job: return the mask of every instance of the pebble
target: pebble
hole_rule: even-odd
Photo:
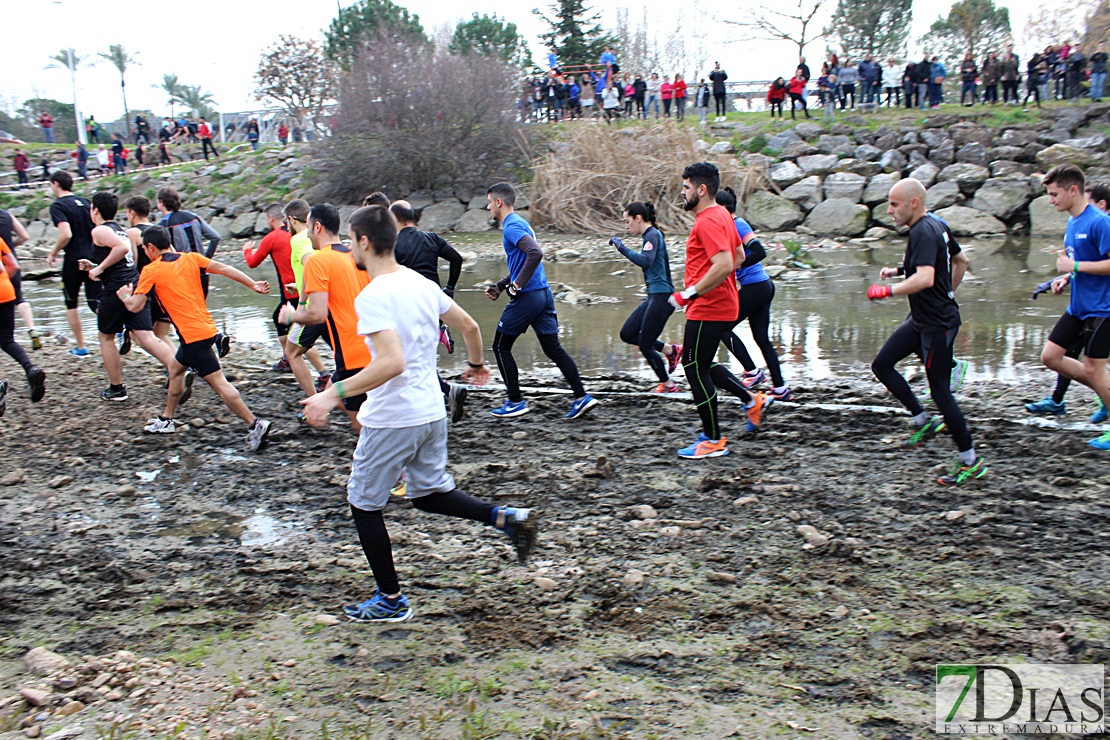
[[[636,505],[631,507],[630,506],[630,511],[636,518],[644,520],[649,519],[658,519],[658,512],[651,505]]]
[[[204,427],[207,423],[205,419],[198,417],[189,420],[188,424],[193,427],[198,428]]]
[[[74,477],[67,475],[59,475],[50,480],[48,484],[51,488],[60,488],[74,482]]]
[[[828,542],[829,536],[820,532],[814,527],[810,525],[801,525],[796,528],[797,533],[803,536],[806,540],[808,545],[816,546]]]
[[[955,521],[965,516],[965,512],[958,510],[952,510],[944,513],[944,518],[949,521]]]
[[[626,586],[634,586],[642,584],[645,579],[645,573],[642,571],[637,569],[633,569],[628,571],[621,581]]]
[[[849,615],[849,610],[847,606],[841,604],[831,611],[830,614],[833,618],[841,619]]]
[[[516,431],[511,434],[512,439],[517,440],[522,440],[527,438],[528,434],[526,431]]]
[[[29,727],[25,729],[23,733],[26,737],[31,738],[37,738],[41,736],[42,730],[41,725],[36,724]]]
[[[78,683],[77,679],[71,676],[65,676],[60,678],[55,682],[55,686],[57,689],[65,691],[74,688]]]
[[[667,526],[659,529],[659,534],[663,536],[672,537],[676,537],[680,536],[681,532],[681,528],[677,526]]]
[[[58,710],[57,714],[64,717],[67,717],[77,713],[84,709],[86,705],[80,701],[70,701]]]
[[[28,688],[23,688],[19,690],[20,695],[31,705],[37,707],[45,706],[51,696],[50,692],[46,691]]]
[[[595,699],[599,696],[599,692],[596,690],[590,690],[581,696],[582,701],[591,701]]]
[[[549,592],[559,588],[559,584],[554,580],[550,578],[540,576],[534,579],[534,585],[542,591]]]
[[[41,647],[36,647],[24,654],[22,661],[24,668],[28,672],[46,676],[60,671],[71,666],[70,661],[61,655]]]
[[[328,614],[320,614],[315,617],[315,623],[319,625],[328,626],[333,626],[339,624],[339,620],[336,616]],[[295,661],[291,662],[295,665]],[[288,660],[286,664],[288,664]]]
[[[757,496],[753,495],[739,497],[733,501],[733,507],[740,508],[750,504],[757,503],[759,500]]]
[[[122,485],[117,488],[117,494],[123,496],[137,495],[137,490],[134,486],[128,485]]]
[[[706,574],[707,579],[711,582],[733,584],[737,582],[737,576],[733,574],[711,571]]]
[[[21,469],[16,469],[0,477],[0,485],[15,485],[24,482],[26,479],[26,473]]]

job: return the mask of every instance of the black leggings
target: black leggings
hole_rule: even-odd
[[[924,364],[931,394],[934,403],[946,422],[960,452],[972,449],[972,438],[965,419],[950,390],[951,375],[953,364],[953,345],[959,326],[945,332],[921,334],[913,327],[911,319],[907,319],[888,339],[872,362],[872,371],[906,409],[914,416],[924,413],[924,409],[903,376],[895,369],[895,365],[913,354],[917,354]]]
[[[718,414],[716,388],[721,388],[750,404],[752,396],[732,373],[714,360],[723,337],[731,332],[736,322],[732,321],[700,321],[687,319],[685,326],[683,355],[682,359],[686,376],[702,423],[702,430],[706,437],[716,441],[721,438]]]
[[[669,303],[669,294],[656,293],[648,295],[627,319],[620,331],[620,339],[627,344],[637,345],[650,366],[661,382],[666,382],[669,377],[664,358],[659,354],[666,346],[658,339],[675,308]]]
[[[373,511],[362,510],[352,506],[352,512],[361,545],[378,587],[383,594],[397,594],[400,589],[392,553],[391,543],[381,510]],[[491,524],[494,506],[456,489],[448,492],[435,493],[411,500],[414,507],[423,511]]]
[[[1057,374],[1057,382],[1052,395],[1052,399],[1057,403],[1062,403],[1073,379],[1061,374]],[[1070,346],[1065,353],[1066,357],[1076,359],[1080,356],[1086,347],[1091,336],[1085,331],[1080,339]]]
[[[4,302],[0,304],[0,349],[11,357],[21,365],[26,373],[30,373],[35,367],[24,350],[14,339],[15,315],[15,301]]]
[[[1019,95],[1018,90],[1019,83],[1015,80],[1007,81],[1003,80],[1001,84],[1003,88],[1003,99],[1005,103],[1012,99],[1015,104],[1017,104]]]
[[[783,116],[783,100],[775,100],[770,102],[771,117],[774,118],[776,109],[778,111],[778,115],[781,119]]]
[[[523,400],[519,382],[519,371],[511,350],[518,337],[497,331],[493,343],[493,351],[502,378],[506,385],[509,400],[515,403]],[[582,398],[586,393],[576,365],[559,342],[558,334],[536,334],[545,355],[556,364],[571,387],[575,398]]]
[[[1030,97],[1033,97],[1038,107],[1040,107],[1041,102],[1039,85],[1030,80],[1027,86],[1027,92],[1022,102],[1022,106],[1026,105]]]
[[[808,111],[804,95],[793,93],[789,93],[791,100],[791,105],[792,119],[795,119],[795,104],[800,102],[801,108],[808,119],[810,117]]]
[[[737,324],[748,319],[754,339],[762,354],[772,377],[774,387],[780,388],[785,385],[777,352],[769,339],[770,309],[775,293],[774,283],[770,279],[740,286],[740,313]],[[723,341],[724,346],[738,359],[747,371],[753,371],[756,366],[744,344],[738,335],[730,331]]]
[[[723,93],[714,93],[716,115],[721,116],[726,115],[726,94],[722,92]]]

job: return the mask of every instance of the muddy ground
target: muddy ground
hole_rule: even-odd
[[[472,394],[471,415],[451,429],[451,468],[463,490],[504,503],[539,506],[546,516],[541,545],[528,566],[516,565],[508,541],[489,528],[421,513],[397,501],[386,512],[402,577],[417,617],[401,625],[328,624],[344,604],[365,598],[373,588],[345,504],[345,478],[355,438],[336,414],[321,432],[297,425],[294,381],[263,370],[272,354],[236,348],[227,365],[252,408],[275,421],[270,447],[257,456],[244,451],[244,427],[202,386],[177,417],[191,425],[171,438],[144,437],[140,426],[162,403],[161,377],[150,358],[132,355],[124,365],[131,401],[109,405],[96,398],[104,380],[97,356],[76,362],[53,345],[35,355],[49,372],[47,400],[31,407],[18,380],[0,434],[0,545],[0,739],[24,737],[28,725],[81,738],[812,737],[916,738],[930,736],[934,663],[983,661],[1109,662],[1107,455],[1084,446],[1092,432],[1022,427],[1020,401],[1042,397],[1044,389],[970,383],[960,395],[991,476],[975,488],[952,490],[934,484],[935,467],[955,454],[947,438],[910,452],[898,450],[906,418],[883,412],[815,408],[814,402],[893,406],[868,377],[796,387],[798,404],[771,408],[759,435],[743,436],[739,407],[724,407],[732,455],[693,463],[674,457],[697,423],[690,403],[635,394],[650,383],[612,377],[589,382],[603,403],[580,422],[564,422],[565,395],[531,394],[532,414],[500,423],[483,412],[502,397],[495,391]],[[45,679],[23,671],[20,658],[35,645],[66,655],[75,665]],[[52,692],[39,710],[6,696],[35,685]],[[89,705],[65,719],[55,712],[75,699]]]

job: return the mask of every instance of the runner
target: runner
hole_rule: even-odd
[[[1056,267],[1064,275],[1053,281],[1052,290],[1059,295],[1069,283],[1071,287],[1069,307],[1055,325],[1042,352],[1042,361],[1045,366],[1093,389],[1105,405],[1110,405],[1110,378],[1107,374],[1107,361],[1110,354],[1110,292],[1110,219],[1084,197],[1085,177],[1083,171],[1074,165],[1059,165],[1048,171],[1043,179],[1050,201],[1058,211],[1069,213],[1064,240],[1064,249],[1057,258]],[[1085,340],[1083,361],[1067,356],[1067,350],[1081,339]],[[1088,442],[1097,449],[1110,450],[1110,431]]]
[[[750,226],[744,219],[735,217],[737,198],[735,191],[727,187],[716,193],[716,202],[732,214],[735,226],[743,246],[745,257],[735,274],[739,293],[740,312],[738,322],[748,321],[755,341],[766,363],[774,386],[768,395],[774,400],[788,401],[793,399],[791,391],[784,381],[777,352],[769,337],[770,307],[775,295],[775,285],[761,264],[766,256],[766,251]],[[746,372],[740,381],[749,389],[766,381],[766,375],[755,364],[743,342],[734,329],[724,339],[722,343],[741,363]]]
[[[282,356],[273,369],[282,372],[290,369],[286,354],[287,336],[289,332],[289,326],[277,320],[282,307],[288,304],[297,306],[298,294],[294,288],[295,280],[291,262],[290,232],[283,224],[282,206],[278,204],[270,204],[264,212],[270,231],[263,238],[256,249],[253,240],[244,245],[243,254],[248,267],[257,269],[269,255],[275,267],[281,291],[278,304],[273,313],[272,318],[282,351]]]
[[[329,342],[326,326],[321,322],[312,326],[290,325],[285,346],[288,369],[292,372],[305,395],[310,396],[325,387],[332,375],[324,371],[324,364],[318,352],[314,347],[316,341],[322,338],[325,342]],[[301,297],[305,296],[303,275],[304,263],[315,252],[306,227],[310,206],[304,199],[295,199],[283,208],[284,226],[291,232],[290,247],[290,266],[294,276],[293,284],[282,287],[298,295],[297,303],[288,303],[295,308],[307,308],[308,300],[301,301]],[[305,359],[313,364],[318,373],[315,384]],[[272,368],[279,372],[285,370],[280,362]],[[277,321],[282,321],[280,308]]]
[[[22,292],[22,279],[21,270],[17,270],[11,279],[16,295],[16,309],[19,313],[27,329],[33,350],[38,350],[42,348],[41,338],[35,327],[31,305],[24,298]],[[14,256],[17,247],[29,241],[29,236],[25,228],[18,218],[14,217],[6,210],[0,209],[0,238],[8,244]]]
[[[926,217],[925,187],[915,178],[898,181],[890,191],[888,211],[898,226],[909,226],[908,242],[902,266],[883,268],[880,274],[882,281],[904,275],[907,280],[893,285],[872,285],[868,291],[868,300],[879,300],[902,294],[909,297],[910,315],[883,345],[872,364],[874,374],[912,415],[914,430],[905,447],[910,448],[921,445],[946,428],[952,433],[958,450],[958,459],[950,473],[937,478],[939,483],[946,486],[958,485],[984,477],[988,471],[984,460],[976,455],[967,423],[950,389],[953,346],[961,321],[958,305],[953,297],[970,262],[962,251],[950,254],[951,240],[947,227],[938,219]],[[923,359],[932,399],[944,418],[929,416],[895,365],[913,353]]]
[[[125,284],[115,293],[128,310],[134,313],[142,312],[152,291],[158,291],[162,304],[178,332],[181,342],[175,356],[169,359],[170,380],[164,412],[147,423],[143,431],[156,434],[171,434],[175,432],[174,413],[183,390],[186,368],[193,368],[217,394],[228,408],[248,424],[247,441],[249,449],[256,451],[263,448],[271,423],[254,416],[236,389],[226,380],[212,346],[218,331],[207,308],[200,278],[201,271],[230,278],[262,294],[269,293],[269,284],[263,281],[254,281],[238,270],[193,252],[180,254],[174,250],[167,230],[160,226],[147,229],[143,235],[143,247],[151,263],[142,270],[137,289]]]
[[[359,622],[403,622],[412,618],[413,610],[398,581],[389,538],[382,512],[389,500],[391,489],[404,469],[407,479],[406,495],[419,510],[487,523],[509,534],[520,562],[525,562],[536,544],[538,524],[536,513],[530,509],[495,506],[459,491],[447,469],[447,424],[436,381],[438,325],[441,320],[458,330],[464,338],[469,368],[462,377],[478,386],[487,383],[490,374],[482,359],[482,337],[477,323],[448,297],[416,273],[397,264],[392,256],[397,226],[387,210],[381,207],[362,207],[351,216],[349,230],[355,262],[373,278],[355,300],[359,332],[373,351],[374,360],[353,376],[302,402],[311,421],[325,418],[336,401],[358,393],[369,395],[359,414],[362,426],[348,485],[348,498],[359,537],[378,589],[367,601],[343,607],[349,619]]]
[[[679,362],[682,351],[681,345],[663,343],[658,339],[674,309],[668,300],[674,290],[665,239],[656,222],[655,206],[650,201],[629,203],[623,214],[626,230],[642,238],[641,250],[637,252],[624,245],[622,239],[614,238],[609,241],[621,254],[643,270],[647,296],[626,320],[620,331],[620,337],[623,342],[637,346],[660,381],[653,393],[675,393],[680,389],[670,376]]]
[[[296,308],[287,304],[279,312],[279,320],[288,323],[294,322],[309,327],[325,323],[335,356],[336,368],[331,377],[332,384],[350,377],[370,363],[370,354],[365,342],[360,338],[354,306],[355,299],[368,282],[367,274],[356,266],[349,247],[341,243],[338,233],[341,222],[338,210],[332,204],[317,204],[310,209],[306,229],[315,251],[304,264],[304,285],[305,305]],[[362,431],[357,412],[366,394],[358,394],[343,399],[343,406],[356,433]]]
[[[398,200],[388,208],[399,226],[394,253],[395,260],[402,266],[409,268],[440,286],[438,263],[441,258],[449,263],[447,286],[442,288],[444,294],[453,299],[463,262],[461,255],[445,240],[437,234],[415,229],[415,214],[408,201]],[[464,417],[467,392],[465,386],[449,383],[440,379],[440,384],[453,424]],[[440,342],[450,354],[454,352],[454,343],[447,325],[440,325]]]
[[[31,362],[25,351],[14,339],[14,332],[16,293],[10,278],[19,271],[19,264],[6,241],[0,240],[0,313],[0,349],[17,361],[24,369],[30,388],[32,402],[38,402],[43,398],[45,391],[45,373]],[[0,385],[0,416],[6,406],[6,398],[9,386],[7,380],[1,380]]]
[[[509,294],[509,302],[501,315],[493,343],[493,349],[500,373],[507,387],[508,397],[504,403],[489,413],[500,418],[516,417],[527,413],[529,409],[520,389],[518,367],[512,355],[512,347],[519,336],[532,327],[536,334],[544,354],[556,364],[571,387],[574,397],[565,419],[578,419],[598,403],[585,389],[576,365],[559,343],[558,334],[559,330],[553,295],[548,285],[542,261],[543,252],[530,225],[513,210],[517,192],[510,183],[500,182],[487,189],[487,206],[493,216],[502,226],[504,247],[510,274],[485,291],[488,298],[496,301],[503,291]]]
[[[125,285],[133,287],[139,279],[131,241],[123,228],[114,221],[118,208],[118,196],[108,192],[96,192],[91,199],[91,217],[95,226],[92,232],[93,246],[92,260],[80,260],[81,269],[87,270],[90,278],[98,282],[102,287],[97,319],[102,361],[111,385],[99,394],[104,401],[117,402],[128,400],[128,394],[123,384],[120,351],[116,344],[116,335],[124,331],[133,335],[143,349],[156,358],[169,370],[173,359],[172,349],[154,335],[150,309],[145,305],[135,313],[126,309],[116,292]]]
[[[64,170],[56,170],[50,176],[50,186],[56,200],[50,207],[51,218],[58,231],[57,240],[47,259],[48,267],[55,268],[58,253],[64,250],[62,281],[66,317],[77,344],[68,354],[84,357],[89,354],[85,344],[83,329],[77,310],[79,292],[84,288],[86,302],[92,312],[96,313],[101,290],[101,286],[90,278],[78,265],[79,260],[92,258],[92,225],[88,200],[74,195],[71,191],[73,184],[72,176]]]
[[[1064,399],[1072,380],[1064,375],[1058,374],[1056,384],[1052,395],[1036,402],[1025,404],[1025,408],[1032,414],[1053,414],[1064,415],[1067,411]],[[1110,206],[1110,185],[1100,182],[1087,185],[1086,192],[1088,202],[1106,214]],[[1076,360],[1082,352],[1089,338],[1086,332],[1069,348],[1065,355]],[[1098,398],[1095,412],[1090,417],[1091,423],[1102,423],[1108,419],[1107,406]],[[1043,291],[1038,285],[1038,291],[1033,294],[1034,300],[1040,292],[1047,292],[1053,280],[1044,284],[1048,288]]]
[[[760,427],[763,409],[771,402],[764,393],[751,394],[731,372],[715,361],[721,340],[731,332],[739,315],[739,303],[734,273],[737,260],[743,258],[743,249],[739,235],[728,211],[714,202],[720,179],[718,167],[708,162],[700,162],[684,168],[682,191],[685,210],[695,212],[695,222],[687,241],[685,269],[685,289],[671,295],[672,305],[686,308],[682,362],[703,427],[692,445],[678,450],[679,456],[690,460],[728,455],[727,438],[720,433],[716,387],[723,388],[743,401],[747,416],[747,431],[754,432]]]

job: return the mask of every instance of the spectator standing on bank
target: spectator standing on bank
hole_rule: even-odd
[[[250,144],[252,151],[257,151],[259,147],[260,137],[260,129],[258,121],[252,118],[248,121],[247,128],[247,139]]]
[[[1051,75],[1054,82],[1054,99],[1062,99],[1065,97],[1067,60],[1069,46],[1066,41],[1062,46],[1057,47],[1055,51],[1055,57],[1052,61],[1051,65]]]
[[[726,91],[725,82],[728,78],[727,73],[721,69],[719,62],[715,62],[714,70],[709,74],[709,78],[712,84],[712,91],[715,103],[715,121],[722,121],[726,120]]]
[[[887,65],[889,72],[889,76],[885,78],[884,88],[886,97],[886,103],[887,107],[901,107],[902,83],[900,76],[896,71],[898,64],[894,59],[889,59]],[[880,72],[882,68],[880,64]]]
[[[840,98],[840,106],[842,110],[846,108],[854,109],[856,105],[856,86],[858,78],[858,71],[856,66],[846,57],[841,66],[841,71],[838,78]],[[850,96],[851,104],[847,103]]]
[[[1000,71],[1000,63],[995,52],[991,51],[988,55],[982,65],[980,77],[983,90],[982,102],[985,104],[989,103],[994,106],[998,101],[998,86]]]
[[[53,128],[54,120],[47,110],[43,110],[39,117],[39,124],[43,131],[44,139],[45,143],[51,144],[55,143],[54,132]]]
[[[1106,78],[1106,65],[1108,60],[1108,56],[1105,50],[1105,42],[1098,43],[1096,51],[1089,57],[1090,67],[1090,98],[1096,102],[1101,101],[1104,89]]]
[[[288,141],[289,133],[289,129],[284,121],[279,125],[278,132],[278,138],[279,142],[283,147],[287,145]]]
[[[669,75],[664,77],[664,81],[660,84],[660,97],[663,104],[664,116],[669,118],[671,115],[671,110],[673,95],[673,86]]]
[[[575,119],[581,118],[582,111],[581,104],[581,88],[578,83],[576,76],[571,75],[566,85],[567,103],[567,111],[570,118]]]
[[[945,67],[938,56],[934,55],[932,59],[932,66],[931,77],[929,86],[930,100],[930,106],[934,109],[939,109],[943,98],[943,86],[947,75]]]
[[[641,74],[636,74],[633,83],[633,98],[637,115],[641,118],[647,118],[645,103],[645,99],[648,87]]]
[[[830,68],[828,62],[822,64],[822,70],[817,82],[819,99],[823,109],[823,118],[826,123],[831,123],[834,119],[834,110],[836,106],[836,100],[835,93],[833,89],[835,85],[835,75],[830,74]]]
[[[658,73],[652,73],[646,83],[646,93],[647,97],[645,117],[654,110],[655,118],[659,119],[661,115],[660,112],[661,105],[660,104],[661,82]]]
[[[1078,44],[1069,51],[1067,63],[1067,83],[1068,99],[1079,99],[1082,95],[1082,82],[1085,76],[1085,71],[1087,64],[1087,59]]]
[[[932,64],[927,55],[916,66],[915,78],[917,86],[917,92],[918,108],[921,110],[927,110],[929,105],[929,85],[932,75]]]
[[[871,109],[877,89],[878,75],[877,66],[873,60],[872,55],[868,54],[863,61],[861,61],[857,68],[857,73],[860,87],[861,109],[866,108]]]
[[[124,143],[121,135],[117,133],[112,135],[112,142],[111,147],[113,168],[115,174],[125,174],[126,170],[126,164],[124,158]]]
[[[1018,57],[1013,52],[1010,46],[1000,65],[1000,78],[1003,90],[1003,105],[1018,105],[1018,86],[1020,82],[1020,69]]]
[[[202,145],[202,152],[206,162],[208,159],[208,151],[210,148],[214,157],[219,158],[219,154],[213,144],[212,139],[212,133],[205,118],[201,116],[200,122],[196,127],[195,135],[200,141]]]
[[[804,93],[806,80],[803,76],[803,71],[800,65],[791,79],[788,84],[787,90],[791,100],[791,104],[792,120],[796,118],[795,111],[796,105],[800,103],[801,107],[807,119],[811,117],[808,111]]]
[[[76,150],[70,155],[75,158],[77,166],[78,174],[83,181],[88,181],[87,170],[87,166],[89,155],[85,145],[78,141],[76,145]]]
[[[960,66],[961,84],[961,89],[960,104],[965,105],[965,98],[970,97],[970,102],[966,103],[969,107],[974,105],[977,101],[976,80],[979,73],[978,67],[971,52],[967,52],[963,61]]]
[[[685,115],[685,111],[687,100],[687,86],[681,74],[676,74],[673,89],[673,94],[676,111],[676,119],[683,122]]]
[[[772,118],[774,118],[776,109],[777,109],[779,118],[783,119],[783,103],[786,97],[786,83],[780,75],[771,85],[767,95],[767,99],[770,109]]]
[[[902,85],[905,98],[905,107],[910,110],[915,106],[917,85],[916,87],[916,64],[912,62],[908,62],[902,74]]]
[[[1041,98],[1040,93],[1043,76],[1047,73],[1047,63],[1044,55],[1038,52],[1034,54],[1027,64],[1026,82],[1027,86],[1027,91],[1022,103],[1023,108],[1027,105],[1029,98],[1034,97],[1038,109],[1041,108]]]
[[[703,125],[707,122],[708,112],[711,95],[711,89],[703,77],[695,91],[695,105],[699,118],[699,125]]]
[[[629,73],[625,73],[622,83],[622,87],[624,94],[624,108],[626,117],[630,119],[633,115],[635,96],[635,91],[634,84]]]
[[[21,189],[29,187],[28,171],[30,166],[30,159],[20,149],[16,149],[13,160],[13,164],[17,177],[19,185]]]
[[[810,69],[806,63],[806,60],[804,56],[799,56],[799,62],[798,69],[801,70],[801,74],[803,81],[803,86],[801,94],[804,100],[808,92],[807,87],[811,77],[811,73]]]
[[[612,119],[620,117],[620,99],[614,83],[610,82],[605,88],[602,95],[602,104],[606,122],[611,123]]]

